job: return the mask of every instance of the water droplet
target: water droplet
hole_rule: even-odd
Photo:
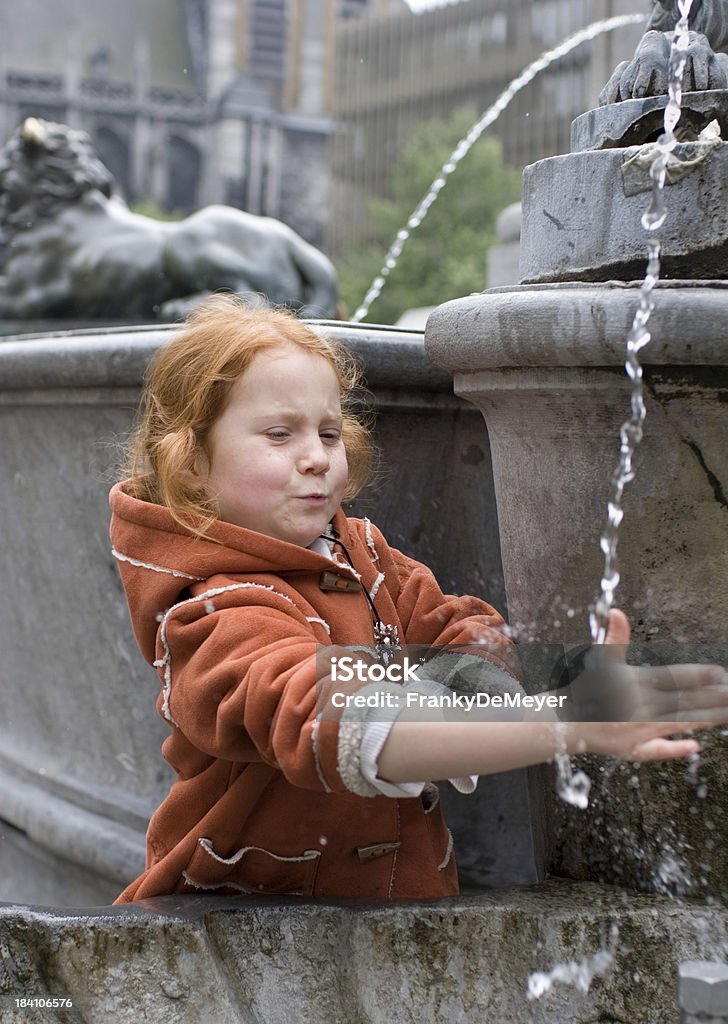
[[[580,809],[586,809],[589,802],[589,794],[591,787],[591,781],[585,773],[579,770],[572,772],[569,758],[563,754],[558,754],[555,759],[557,771],[556,789],[559,796],[567,803]]]

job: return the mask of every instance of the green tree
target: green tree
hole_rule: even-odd
[[[433,305],[485,288],[486,250],[497,240],[494,223],[501,210],[520,197],[520,172],[504,165],[500,141],[491,137],[481,137],[451,175],[423,221],[407,241],[397,267],[390,273],[380,298],[375,301],[368,316],[369,322],[394,323],[407,308]],[[351,316],[361,303],[398,231],[402,229],[456,146],[478,118],[473,110],[462,108],[448,120],[432,119],[418,125],[395,163],[390,182],[391,199],[377,199],[370,201],[371,241],[347,250],[338,262],[341,296]]]
[[[184,214],[177,210],[171,211],[164,210],[161,206],[154,201],[148,199],[134,202],[130,204],[130,208],[133,212],[156,220],[174,222],[183,219]]]

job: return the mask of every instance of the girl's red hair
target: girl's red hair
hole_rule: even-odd
[[[374,452],[369,429],[351,410],[362,391],[360,370],[352,355],[334,339],[326,338],[289,311],[249,307],[230,294],[216,294],[203,301],[188,318],[185,327],[155,354],[145,377],[141,418],[129,444],[126,466],[127,491],[139,499],[168,506],[175,520],[198,536],[204,536],[219,514],[213,497],[191,483],[190,472],[200,451],[209,458],[209,434],[211,426],[223,412],[233,383],[244,373],[257,353],[284,343],[293,343],[324,357],[333,367],[339,380],[343,417],[343,438],[349,466],[349,479],[344,498],[353,498],[367,482],[371,473]]]

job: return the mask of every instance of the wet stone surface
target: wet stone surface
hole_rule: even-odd
[[[51,997],[72,999],[73,1011],[36,1012],[33,1020],[144,1022],[150,1024],[258,1022],[262,1024],[354,1024],[358,1022],[487,1021],[521,1024],[558,1024],[609,1020],[659,1024],[677,1024],[677,964],[688,959],[725,959],[728,943],[728,912],[655,897],[644,897],[594,885],[554,881],[523,889],[424,904],[315,904],[301,900],[276,900],[166,897],[129,907],[64,912],[4,905],[0,909],[0,1024],[16,1024],[15,998]],[[556,981],[537,1003],[526,998],[532,972],[551,972],[558,965],[584,966],[606,949],[608,966],[593,978],[587,992]]]
[[[646,235],[639,225],[647,203],[645,193],[625,184],[623,166],[635,153],[634,148],[617,148],[598,151],[585,151],[544,159],[524,169],[523,212],[519,273],[522,283],[582,281],[641,280],[645,273]],[[728,144],[722,143],[687,176],[667,187],[665,200],[670,214],[661,232],[663,277],[713,280],[728,277],[728,208],[725,202],[725,183],[728,178]],[[691,158],[693,146],[677,145],[675,155],[681,159]]]
[[[587,111],[572,122],[571,131],[571,152],[577,152],[635,146],[654,140],[663,130],[664,109],[667,103],[667,94],[610,104]],[[694,138],[714,119],[718,120],[723,138],[728,140],[728,90],[711,90],[703,92],[684,93],[678,132],[678,137],[682,140]]]

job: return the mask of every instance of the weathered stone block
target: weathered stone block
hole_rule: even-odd
[[[553,883],[469,899],[395,905],[312,903],[301,900],[268,900],[219,897],[168,897],[125,908],[101,908],[86,912],[0,906],[0,1024],[17,1024],[16,997],[57,997],[71,999],[75,1016],[57,1011],[33,1011],[33,1020],[163,1024],[291,1024],[358,1024],[487,1021],[497,1024],[591,1024],[595,1021],[628,1021],[643,1024],[677,1024],[677,965],[685,959],[720,959],[728,948],[728,919],[726,910],[699,910],[685,902],[630,896],[592,884]],[[528,999],[529,979],[534,972],[548,974],[561,963],[571,975],[594,976],[581,988],[555,981],[537,1004]]]
[[[619,442],[619,427],[629,414],[629,387],[623,368],[625,341],[638,301],[637,286],[613,285],[547,285],[494,290],[439,306],[428,321],[426,340],[430,358],[455,374],[455,391],[477,404],[486,418],[491,444],[506,589],[511,620],[524,637],[564,643],[588,641],[588,610],[597,595],[603,560],[599,545]],[[636,480],[626,488],[619,551],[622,579],[616,601],[630,615],[638,641],[672,646],[669,661],[693,661],[694,645],[718,645],[700,660],[725,658],[725,622],[728,615],[728,550],[725,543],[728,477],[728,291],[721,284],[690,287],[678,283],[656,290],[651,344],[642,350],[647,409],[644,438],[635,458]],[[632,766],[595,762],[587,768],[593,784],[589,810],[577,811],[554,797],[552,769],[543,769],[547,869],[570,876],[666,892],[728,896],[728,828],[723,810],[728,777],[724,737],[707,739],[700,763]]]
[[[642,144],[657,137],[664,129],[664,112],[667,101],[667,94],[607,104],[588,111],[575,118],[571,126],[571,152],[628,147]],[[713,120],[718,120],[723,138],[728,138],[728,90],[711,90],[703,92],[685,92],[682,97],[679,136],[683,140],[696,137]]]
[[[645,274],[646,234],[639,225],[649,199],[644,192],[626,194],[622,170],[623,163],[634,151],[621,148],[568,154],[539,161],[524,170],[520,273],[522,283],[625,280],[641,280]],[[723,143],[686,177],[667,187],[670,215],[661,232],[663,278],[703,279],[728,278],[728,144]],[[674,152],[678,158],[688,156],[688,146],[679,145]]]

